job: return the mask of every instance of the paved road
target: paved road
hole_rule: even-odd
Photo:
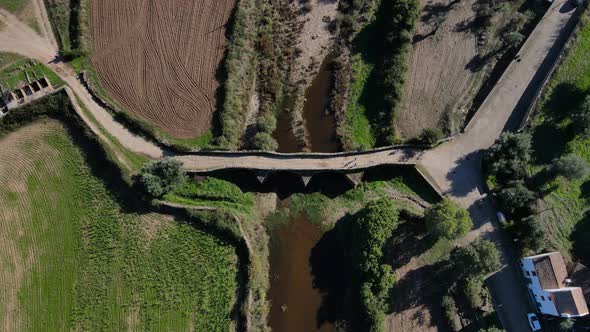
[[[551,65],[556,58],[567,36],[569,28],[567,24],[575,11],[572,5],[562,0],[554,2],[519,52],[517,58],[507,69],[462,134],[454,140],[424,154],[419,162],[430,174],[441,189],[451,198],[469,209],[475,224],[475,230],[469,234],[467,240],[479,237],[489,238],[500,246],[504,265],[502,270],[490,278],[490,285],[502,322],[508,331],[529,331],[526,320],[527,302],[519,284],[517,272],[510,264],[514,255],[510,241],[501,230],[496,227],[494,207],[490,199],[485,198],[483,178],[481,172],[481,152],[493,144],[503,130],[515,128],[535,93],[540,87]]]

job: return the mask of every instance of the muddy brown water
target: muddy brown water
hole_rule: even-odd
[[[307,133],[307,143],[311,151],[316,152],[336,152],[340,150],[340,145],[336,136],[336,123],[334,115],[327,110],[329,105],[332,76],[331,64],[334,56],[330,55],[321,64],[319,73],[314,79],[311,86],[307,90],[305,94],[306,101],[304,106],[303,115],[305,125]]]
[[[336,152],[341,150],[341,146],[336,136],[336,123],[334,115],[328,111],[332,76],[331,63],[333,59],[333,55],[328,55],[321,64],[320,69],[318,73],[305,93],[305,101],[303,111],[303,117],[305,129],[307,135],[305,141],[306,146],[303,148],[297,139],[292,126],[292,121],[286,112],[281,112],[277,120],[277,127],[275,134],[279,147],[277,151],[287,153],[300,152],[305,149],[314,152]]]
[[[307,332],[311,331],[332,332],[337,331],[331,323],[324,323],[321,327],[317,327],[317,314],[321,304],[322,298],[318,290],[313,288],[310,261],[311,251],[324,233],[320,227],[309,222],[306,215],[302,213],[271,233],[273,245],[270,255],[270,283],[269,298],[271,302],[271,308],[269,318],[269,324],[273,331],[282,332]]]

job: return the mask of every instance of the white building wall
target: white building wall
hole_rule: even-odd
[[[537,303],[538,303],[540,312],[548,315],[559,316],[555,305],[552,300],[550,292],[548,292],[542,289],[540,282],[535,269],[533,259],[529,258],[523,258],[521,261],[522,266],[523,274],[526,279],[530,280],[530,282],[527,286],[531,291],[534,296]]]

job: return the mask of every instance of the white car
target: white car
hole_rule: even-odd
[[[528,315],[527,313],[528,321],[532,331],[541,331],[541,326],[538,317],[533,313],[529,313]]]

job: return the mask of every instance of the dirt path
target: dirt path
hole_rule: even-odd
[[[58,49],[58,45],[50,23],[44,2],[44,0],[31,0],[32,5],[36,16],[40,24],[40,28],[44,37],[47,39],[53,48]]]
[[[540,86],[551,65],[555,60],[570,30],[567,24],[575,11],[572,5],[564,0],[555,1],[518,53],[519,61],[515,61],[508,67],[498,83],[493,89],[465,130],[465,133],[454,140],[424,154],[419,162],[430,174],[434,180],[447,195],[470,210],[476,229],[469,234],[467,240],[483,237],[493,240],[501,249],[504,266],[502,270],[490,278],[490,285],[499,315],[507,331],[526,331],[528,328],[526,320],[526,298],[522,293],[517,273],[512,264],[515,257],[510,244],[510,240],[505,238],[505,234],[495,225],[496,211],[491,201],[486,198],[484,181],[481,172],[481,155],[484,150],[491,146],[504,130],[515,128],[524,113],[534,94]]]

